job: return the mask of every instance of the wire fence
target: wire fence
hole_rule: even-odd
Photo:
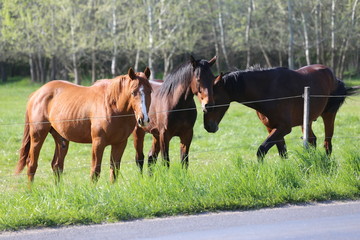
[[[215,147],[210,149],[194,150],[190,150],[190,156],[195,155],[208,153],[215,152],[225,152],[234,150],[245,146],[243,145],[245,144],[225,147]],[[102,119],[113,118],[130,117],[135,115],[133,114],[123,114],[125,115],[109,116],[100,116],[88,118],[68,119],[58,119],[53,121],[59,122],[80,121],[88,121],[92,119]],[[280,101],[298,98],[302,98],[304,95],[298,95],[292,96],[278,98],[266,99],[261,100],[240,102],[240,104],[249,104],[265,102],[276,101]],[[18,125],[37,124],[49,124],[50,121],[37,122],[21,123],[17,122],[7,123],[2,123],[0,118],[0,127],[9,127]],[[14,175],[12,174],[0,175],[0,186],[7,188],[9,180],[10,179],[14,178]],[[179,109],[167,111],[158,112],[154,113],[149,113],[149,116],[156,114],[167,112],[177,112],[195,110],[201,109],[201,107],[195,107],[193,108]],[[90,170],[90,165],[88,164],[81,166],[69,168],[64,167],[66,172],[78,171],[85,168]],[[356,140],[360,139],[360,136],[334,136],[333,139],[347,139]],[[54,174],[47,172],[37,172],[35,177],[52,177]],[[261,139],[259,143],[259,140],[252,143],[246,144],[245,148],[246,147],[258,147],[264,139]],[[339,96],[317,95],[310,95],[311,98],[315,98],[324,97],[328,98],[331,97],[348,97],[346,96]],[[286,139],[286,142],[300,142],[299,139],[301,138],[294,138],[290,139]],[[229,107],[231,104],[214,105],[213,108],[225,107]],[[133,164],[135,165],[134,161],[122,161],[121,165],[126,164]],[[106,163],[102,163],[102,167],[110,167],[110,162]],[[24,177],[28,173],[24,172],[17,177]],[[356,101],[360,101],[360,98],[356,98]],[[196,160],[200,162],[203,160]],[[161,159],[160,155],[158,159]],[[89,155],[90,158],[90,152]]]
[[[135,116],[134,112],[133,114],[127,114],[108,116],[100,116],[80,118],[70,119],[56,119],[49,121],[28,122],[26,123],[22,122],[18,122],[4,123],[0,118],[0,126],[24,125],[39,124],[48,124],[52,122],[56,123],[67,122],[88,121],[92,119],[103,119],[116,118],[131,117]],[[303,93],[302,95],[298,95],[285,97],[265,99],[259,100],[249,101],[237,102],[240,104],[247,105],[257,103],[269,102],[274,101],[280,101],[299,98],[303,98]],[[202,107],[194,107],[190,108],[175,109],[166,111],[159,111],[154,113],[150,112],[148,114],[150,118],[152,115],[164,113],[181,112],[185,111],[198,110]],[[339,95],[335,96],[329,95],[310,95],[310,98],[337,98],[350,97],[346,95]],[[229,107],[231,103],[227,104],[216,104],[211,108]]]

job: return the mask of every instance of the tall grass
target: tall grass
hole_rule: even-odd
[[[270,151],[261,165],[257,162],[255,154],[257,148],[266,137],[265,129],[258,120],[254,111],[238,104],[233,104],[221,123],[219,133],[209,134],[203,128],[200,110],[195,128],[195,134],[190,153],[190,166],[187,172],[182,169],[179,162],[179,139],[173,139],[170,148],[171,166],[169,170],[158,163],[151,178],[147,173],[147,168],[142,176],[134,164],[134,153],[131,136],[121,164],[121,176],[115,184],[110,184],[108,178],[109,160],[109,149],[107,149],[103,161],[102,174],[97,184],[92,184],[89,177],[91,146],[71,143],[65,163],[65,171],[59,184],[55,186],[50,164],[55,148],[50,135],[42,148],[38,169],[32,189],[28,190],[26,173],[16,177],[12,174],[18,158],[17,151],[21,144],[25,106],[28,94],[39,86],[26,85],[23,81],[16,84],[0,85],[0,92],[0,215],[0,230],[13,230],[32,227],[98,223],[169,215],[197,213],[207,211],[246,209],[273,206],[289,203],[343,199],[358,199],[360,195],[360,103],[360,97],[349,98],[339,112],[336,122],[333,156],[328,157],[322,148],[303,150],[300,129],[296,128],[286,138],[289,154],[289,159],[280,159],[275,148]],[[323,138],[323,126],[320,120],[314,124],[314,130],[320,143]],[[146,136],[145,153],[149,149],[152,137]]]

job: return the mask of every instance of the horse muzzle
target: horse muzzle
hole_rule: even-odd
[[[214,133],[218,131],[218,124],[214,122],[210,121],[212,122],[209,122],[205,124],[204,123],[204,128],[210,133]]]
[[[138,118],[137,121],[138,126],[140,127],[144,127],[148,126],[148,125],[150,121],[149,117],[148,119],[147,117],[144,121],[144,118]]]

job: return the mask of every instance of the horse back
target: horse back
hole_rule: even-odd
[[[332,70],[329,68],[323,65],[317,64],[313,64],[315,65],[311,65],[303,67],[295,71],[299,73],[307,79],[308,79],[309,83],[310,90],[312,94],[318,94],[329,95],[334,91],[335,91],[338,85],[338,82]]]
[[[106,116],[106,113],[100,105],[104,105],[103,86],[84,87],[73,84],[66,81],[59,80],[55,80],[44,85],[32,94],[28,102],[27,109],[30,122],[39,122],[50,123],[48,124],[38,124],[37,129],[49,130],[48,128],[52,127],[63,137],[71,141],[86,143],[91,143],[91,135],[90,131],[91,125],[90,118],[95,116]],[[93,112],[95,108],[97,112]]]

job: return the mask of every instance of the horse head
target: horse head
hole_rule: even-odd
[[[197,96],[202,106],[203,112],[211,111],[214,105],[213,91],[213,87],[215,78],[210,68],[214,64],[216,60],[216,56],[209,61],[205,60],[196,60],[191,56],[190,60],[193,67],[193,78],[191,82],[191,90],[193,94]]]
[[[214,133],[218,130],[218,126],[228,108],[229,108],[230,103],[230,99],[224,85],[224,81],[222,78],[222,72],[215,80],[213,89],[213,93],[214,101],[216,105],[214,106],[212,111],[208,111],[204,113],[204,128],[209,132]]]
[[[150,84],[148,80],[151,73],[148,67],[142,72],[135,73],[131,67],[128,71],[128,75],[131,80],[131,86],[130,93],[131,91],[130,101],[130,105],[134,112],[137,124],[141,127],[145,127],[150,121],[148,114],[149,109],[151,101],[151,95],[152,89]]]

